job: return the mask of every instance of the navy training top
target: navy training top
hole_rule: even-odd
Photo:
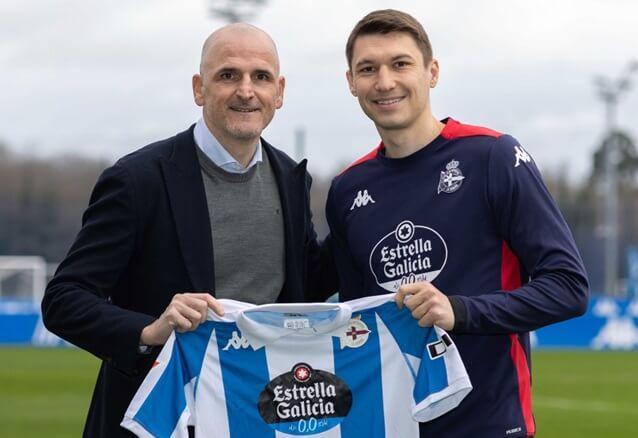
[[[334,255],[340,279],[340,300],[344,300],[396,291],[402,283],[428,281],[450,297],[456,320],[452,335],[467,369],[474,389],[458,408],[431,422],[421,424],[421,436],[469,437],[518,437],[535,435],[535,425],[532,413],[529,331],[582,314],[587,308],[588,284],[585,270],[570,231],[531,157],[513,137],[485,128],[462,124],[449,118],[439,136],[425,147],[404,158],[394,159],[386,157],[383,143],[370,153],[355,162],[333,180],[327,202],[326,214],[334,243]]]

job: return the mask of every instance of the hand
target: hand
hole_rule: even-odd
[[[194,330],[202,323],[206,320],[209,307],[219,316],[223,316],[224,312],[222,307],[218,301],[208,293],[184,293],[175,295],[168,306],[159,318],[142,330],[140,341],[141,345],[164,345],[174,329],[179,332],[185,332]]]
[[[435,324],[445,330],[452,330],[454,326],[455,320],[453,310],[450,302],[446,295],[444,294],[429,282],[419,282],[401,286],[398,291],[395,298],[398,307],[402,308],[404,304],[410,309],[414,318],[418,320],[418,325],[422,327],[429,327]]]

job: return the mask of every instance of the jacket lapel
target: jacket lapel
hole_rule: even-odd
[[[302,275],[299,257],[302,256],[301,250],[305,241],[305,226],[307,219],[306,198],[306,166],[307,160],[302,160],[296,167],[285,161],[277,154],[272,146],[262,139],[262,144],[268,156],[276,178],[278,187],[284,222],[286,279],[282,292],[279,297],[278,301],[283,302],[300,299],[302,293],[300,280]]]
[[[189,130],[178,134],[175,139],[173,152],[170,158],[162,161],[162,169],[166,185],[169,200],[185,265],[195,291],[203,291],[214,292],[214,260],[209,215],[199,162],[197,158],[193,136],[193,126]]]

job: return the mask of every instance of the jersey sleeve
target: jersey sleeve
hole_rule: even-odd
[[[172,334],[160,353],[154,365],[138,390],[127,410],[121,426],[141,437],[155,437],[188,438],[187,425],[195,425],[195,395],[198,378],[212,329],[212,323],[208,322],[201,325],[193,332]]]
[[[458,406],[468,393],[473,389],[466,370],[456,346],[446,332],[437,326],[426,328],[418,327],[424,331],[424,347],[421,351],[421,361],[416,375],[414,393],[415,406],[413,410],[413,416],[416,421],[422,422],[429,421],[442,415]]]
[[[588,282],[583,264],[570,231],[531,157],[513,137],[505,135],[499,138],[491,150],[488,163],[486,195],[497,231],[503,240],[501,280],[501,289],[496,291],[486,291],[474,296],[453,296],[452,300],[459,300],[463,305],[458,312],[454,332],[467,333],[498,334],[529,331],[582,314],[587,308]]]
[[[399,309],[393,302],[379,309],[378,313],[397,343],[401,351],[414,379],[412,416],[416,421],[423,422],[432,420],[457,407],[472,389],[471,382],[456,346],[446,332],[438,327],[420,327],[407,308]]]

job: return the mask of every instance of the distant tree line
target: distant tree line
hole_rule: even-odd
[[[604,288],[604,248],[605,242],[604,233],[605,193],[603,189],[605,174],[605,154],[609,153],[612,136],[617,149],[617,159],[615,166],[618,178],[619,208],[618,216],[619,250],[619,261],[618,272],[619,278],[626,278],[628,269],[626,255],[629,247],[638,247],[638,154],[635,143],[626,132],[614,132],[607,137],[593,153],[591,171],[588,178],[579,183],[570,182],[567,177],[568,173],[566,168],[555,169],[544,173],[544,179],[557,202],[574,235],[575,239],[587,268],[593,291],[602,292]]]
[[[0,143],[0,255],[42,255],[50,262],[59,262],[66,253],[81,225],[81,216],[88,203],[90,192],[102,170],[111,163],[90,158],[70,155],[47,159],[13,153],[7,146]],[[605,140],[592,157],[592,172],[583,182],[575,183],[568,178],[568,168],[555,168],[544,172],[544,178],[571,228],[588,270],[593,290],[602,291],[604,278],[604,236],[602,232],[604,205],[604,194],[600,189],[604,171],[604,154],[609,142]],[[638,155],[632,139],[624,133],[615,133],[620,148],[619,161],[617,165],[619,176],[619,224],[620,258],[619,274],[622,278],[626,274],[625,257],[627,247],[638,246]],[[324,209],[331,178],[314,175],[311,200],[315,228],[320,237],[324,237],[328,232]]]
[[[75,156],[62,156],[50,159],[19,155],[11,152],[7,146],[0,143],[0,255],[40,255],[52,262],[60,261],[65,255],[81,224],[81,214],[87,205],[90,191],[102,169],[106,167],[107,162]]]

